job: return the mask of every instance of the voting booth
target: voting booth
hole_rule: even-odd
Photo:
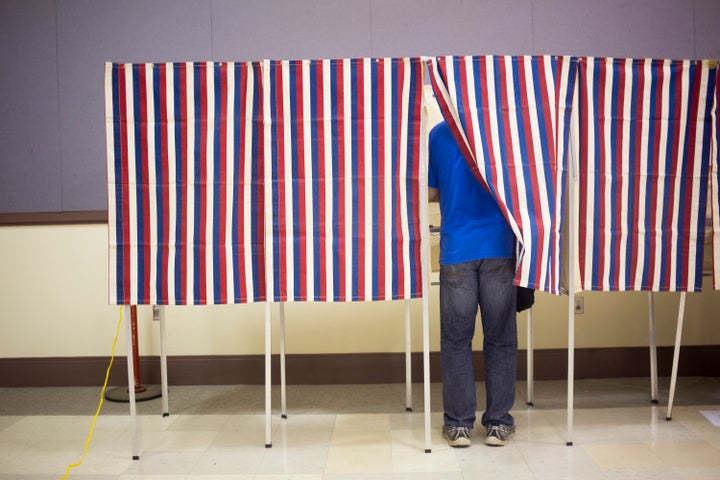
[[[296,302],[422,301],[425,410],[425,451],[430,452],[428,305],[430,257],[427,218],[427,150],[423,112],[423,82],[430,82],[439,108],[477,179],[497,201],[517,239],[517,284],[555,295],[568,294],[568,444],[572,443],[574,293],[584,290],[682,292],[671,393],[675,382],[685,293],[701,290],[705,228],[711,231],[714,289],[720,288],[720,205],[717,140],[718,71],[716,62],[547,56],[466,56],[238,62],[107,64],[105,77],[109,229],[109,303],[116,305],[196,305],[265,303],[266,401],[266,446],[270,446],[270,400],[271,304],[281,305],[282,409],[284,416],[284,303]],[[165,361],[165,318],[161,313],[162,365]],[[167,414],[167,385],[164,379],[164,410]],[[134,399],[131,391],[131,415],[134,429]],[[138,457],[137,440],[133,440],[133,456]]]

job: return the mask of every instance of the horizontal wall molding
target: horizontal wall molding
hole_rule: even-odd
[[[286,376],[288,385],[405,383],[405,353],[352,353],[347,354],[288,354],[286,358]],[[0,387],[102,386],[110,357],[44,357],[40,358],[0,358]],[[211,385],[264,384],[264,355],[238,355],[184,356],[168,356],[168,384],[173,385]],[[575,379],[638,377],[650,376],[649,351],[648,347],[622,347],[618,348],[588,348],[575,350]],[[678,374],[682,376],[720,376],[720,346],[686,346],[681,349]],[[563,380],[567,378],[567,349],[544,349],[534,351],[535,380]],[[140,383],[149,384],[160,384],[159,356],[144,356],[140,359]],[[109,385],[127,385],[127,357],[117,357],[114,362],[109,379]],[[671,376],[673,347],[658,347],[658,372],[660,377]],[[422,352],[414,352],[411,357],[413,382],[422,383]],[[431,382],[440,382],[440,352],[430,352]],[[481,382],[484,378],[482,352],[475,352],[474,359],[476,379]],[[526,379],[526,350],[521,350],[518,356],[518,379]],[[272,355],[273,384],[279,384],[279,355]]]
[[[108,220],[108,214],[107,210],[97,210],[95,211],[73,211],[51,212],[23,213],[0,213],[0,226],[21,226],[44,225],[83,224],[107,224]]]

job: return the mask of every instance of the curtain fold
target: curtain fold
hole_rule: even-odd
[[[563,226],[566,164],[572,103],[576,74],[576,60],[570,57],[453,56],[430,59],[430,73],[433,89],[441,111],[477,179],[497,201],[517,239],[517,267],[516,284],[555,294],[561,294]]]

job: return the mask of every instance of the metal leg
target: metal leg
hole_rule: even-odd
[[[421,247],[422,279],[422,286],[423,290],[422,301],[423,368],[424,408],[425,444],[425,453],[431,453],[431,434],[430,430],[431,418],[430,387],[429,327],[429,293],[430,289],[429,272],[431,267],[429,241],[429,230],[427,210],[428,201],[427,194],[427,173],[426,169],[427,159],[426,136],[421,134],[420,189],[420,200],[419,204],[420,212],[420,229],[422,237]],[[421,132],[425,127],[426,115],[421,115]]]
[[[166,324],[164,306],[155,306],[152,308],[157,309],[159,318],[160,330],[160,347],[161,353],[160,357],[161,377],[162,405],[162,416],[164,417],[169,416],[169,400],[168,391],[167,368],[167,347]]]
[[[534,406],[534,361],[533,338],[533,326],[532,307],[528,309],[527,318],[527,406]]]
[[[651,395],[651,403],[656,404],[658,403],[658,383],[657,360],[656,329],[654,306],[654,294],[651,290],[648,297],[649,305],[649,334],[650,356]]]
[[[430,368],[429,345],[429,295],[424,295],[422,300],[423,304],[423,371],[424,393],[424,414],[425,436],[425,453],[431,453],[431,414],[430,391]],[[428,284],[426,281],[426,288]]]
[[[131,423],[130,428],[131,437],[132,455],[132,460],[139,460],[139,447],[136,416],[136,403],[135,394],[134,371],[133,361],[134,355],[132,337],[132,326],[130,320],[130,305],[125,305],[126,323],[127,364],[128,376],[128,388],[130,411],[130,419]]]
[[[406,350],[405,355],[406,377],[406,412],[412,412],[412,377],[411,354],[411,328],[410,305],[410,300],[406,299],[405,302],[405,346]]]
[[[271,429],[272,420],[271,416],[272,412],[271,407],[271,332],[271,302],[266,303],[265,328],[265,399],[266,421],[266,433],[265,448],[272,448],[272,433]]]
[[[670,387],[667,411],[666,420],[670,421],[672,418],[672,412],[677,376],[680,349],[684,316],[686,292],[681,292],[677,323],[675,347],[674,348],[674,353]]]
[[[280,302],[280,365],[281,387],[281,418],[285,419],[287,418],[286,395],[286,368],[285,358],[286,360],[285,351],[285,326],[284,303]]]
[[[571,154],[568,163],[570,180],[567,185],[568,201],[568,227],[569,237],[567,257],[570,265],[568,271],[568,365],[567,388],[567,421],[566,446],[573,446],[574,396],[574,359],[575,337],[575,303],[574,299],[576,290],[576,266],[578,262],[576,255],[578,240],[577,218],[578,208],[577,200],[578,196],[579,180],[576,150],[578,143],[579,116],[575,115],[571,120],[570,139],[569,145]]]
[[[566,446],[572,446],[574,411],[574,346],[575,342],[574,335],[574,321],[575,317],[574,306],[574,292],[570,291],[569,298],[568,338],[568,366],[567,389],[567,429]]]

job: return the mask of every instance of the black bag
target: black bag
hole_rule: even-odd
[[[525,287],[517,286],[517,298],[516,311],[519,312],[523,311],[532,307],[534,303],[534,296],[535,290]]]

